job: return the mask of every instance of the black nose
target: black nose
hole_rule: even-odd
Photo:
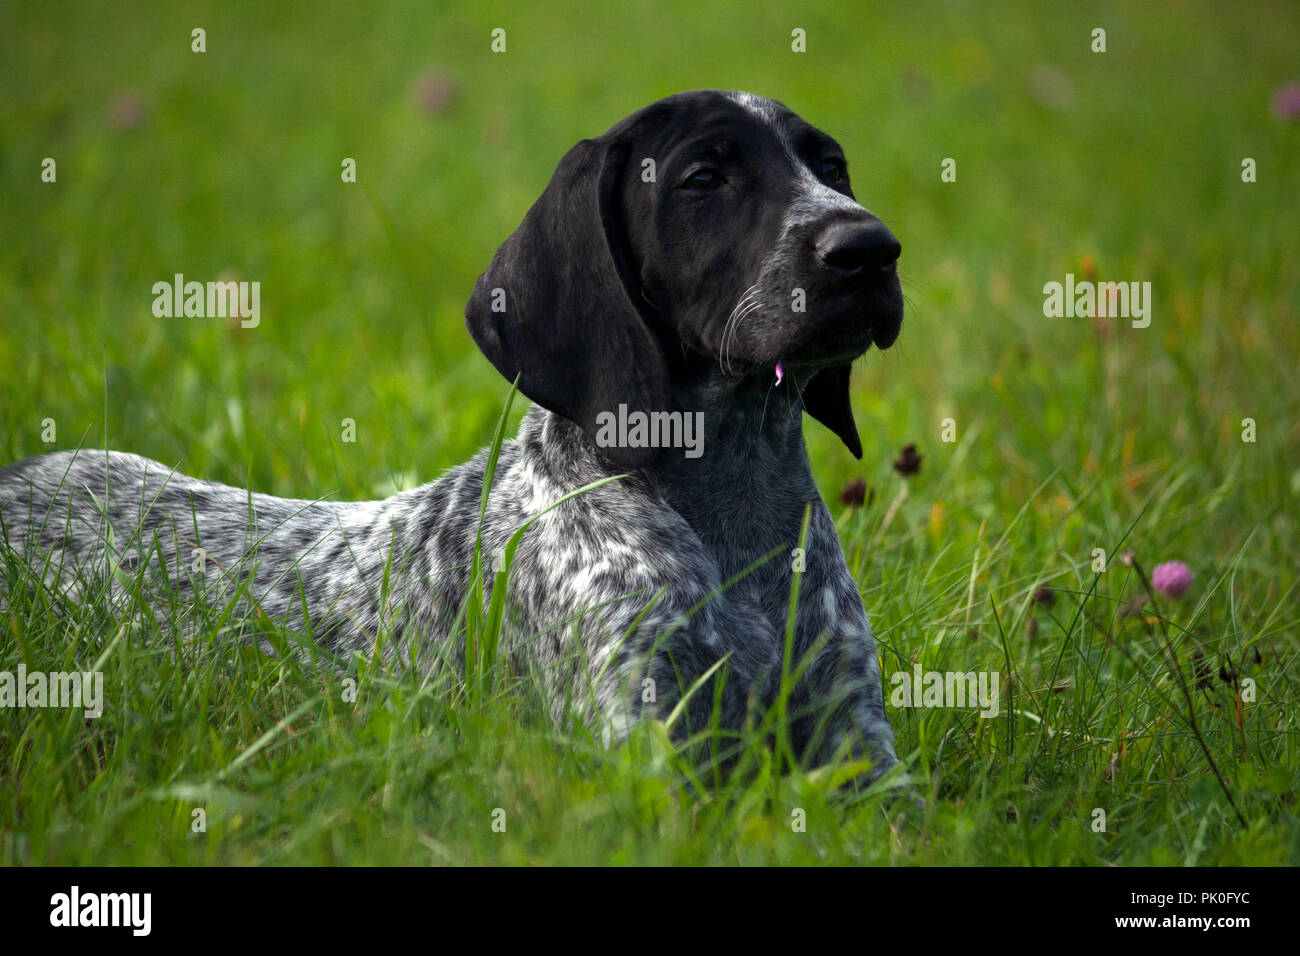
[[[855,222],[837,222],[828,227],[819,238],[816,246],[818,255],[827,268],[845,277],[861,276],[867,278],[875,275],[893,273],[902,246],[895,236],[879,221],[869,223]]]

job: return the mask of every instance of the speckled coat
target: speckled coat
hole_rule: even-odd
[[[830,515],[813,482],[801,431],[805,410],[860,451],[848,401],[848,364],[871,343],[890,345],[902,316],[891,259],[863,277],[862,255],[880,255],[882,226],[853,200],[846,181],[811,169],[809,129],[823,153],[835,144],[778,104],[744,94],[702,92],[662,100],[573,149],[544,194],[480,280],[466,313],[470,331],[491,362],[533,400],[516,438],[503,443],[482,524],[483,558],[491,569],[518,527],[566,495],[604,477],[622,476],[560,504],[529,527],[509,571],[502,653],[541,683],[557,715],[570,705],[590,714],[613,741],[646,714],[667,715],[703,674],[724,662],[691,698],[679,728],[701,729],[715,713],[725,727],[738,728],[773,702],[780,679],[791,588],[801,578],[791,660],[811,662],[790,699],[794,745],[810,759],[826,759],[841,747],[874,760],[876,776],[896,763],[873,636]],[[464,648],[463,620],[485,468],[484,452],[425,486],[372,503],[282,499],[192,478],[133,454],[82,451],[47,454],[0,470],[0,512],[9,549],[38,578],[75,598],[105,584],[120,598],[123,574],[141,576],[164,624],[176,625],[170,599],[257,607],[331,651],[369,651],[382,632],[384,652],[416,667],[461,666]],[[594,441],[593,417],[619,405],[703,412],[703,453],[696,459],[673,449],[603,448]],[[725,187],[676,164],[685,136],[727,127],[717,169]],[[720,235],[705,264],[679,237],[713,222]],[[790,314],[789,286],[797,281],[817,318]],[[640,155],[657,157],[661,186],[636,175]],[[716,191],[750,181],[762,186],[755,195]],[[806,510],[809,523],[802,551],[797,549]]]

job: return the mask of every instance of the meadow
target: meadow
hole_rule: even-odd
[[[292,639],[276,622],[239,623],[209,608],[200,640],[173,646],[134,609],[27,590],[10,555],[0,561],[9,600],[0,612],[0,671],[102,670],[105,713],[0,708],[0,862],[7,864],[1294,864],[1299,862],[1300,450],[1300,258],[1295,209],[1300,190],[1300,17],[1281,1],[1230,13],[1211,3],[1058,5],[960,2],[864,5],[647,3],[95,4],[19,1],[0,10],[0,463],[77,446],[135,451],[196,476],[289,497],[375,498],[431,480],[491,442],[510,387],[473,347],[461,315],[474,282],[572,145],[658,97],[698,87],[745,89],[781,100],[843,143],[858,198],[900,237],[907,308],[900,342],[855,364],[852,399],[866,454],[856,462],[827,430],[806,419],[809,453],[863,596],[886,676],[931,671],[999,674],[997,716],[966,707],[887,708],[924,809],[843,784],[852,767],[788,767],[754,731],[733,774],[703,773],[656,723],[609,749],[583,726],[555,724],[527,682],[502,675],[480,694],[455,676],[407,674],[361,658],[340,672],[239,646],[251,627],[274,644]],[[155,316],[152,285],[179,275],[260,282],[260,322]],[[1150,283],[1150,322],[1045,315],[1045,284],[1079,280]],[[1180,597],[1150,583],[1155,566],[1181,560],[1195,577]]]

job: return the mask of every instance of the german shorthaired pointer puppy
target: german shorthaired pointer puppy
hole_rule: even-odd
[[[464,614],[477,538],[486,568],[483,601],[503,581],[492,573],[514,531],[557,501],[595,481],[621,476],[559,503],[525,531],[508,572],[500,653],[537,676],[560,714],[568,702],[597,717],[608,739],[621,739],[635,719],[669,715],[692,687],[676,729],[739,728],[775,701],[783,670],[799,677],[787,702],[792,744],[805,760],[826,760],[838,752],[872,760],[874,778],[896,763],[872,634],[829,513],[813,481],[802,436],[803,411],[830,428],[858,458],[862,452],[849,402],[850,363],[871,346],[891,346],[903,319],[896,238],[854,199],[841,146],[776,101],[741,93],[697,90],[657,101],[566,153],[545,191],[481,276],[466,309],[468,330],[489,361],[532,402],[515,439],[502,444],[480,525],[486,452],[426,486],[373,503],[285,500],[188,477],[134,454],[63,451],[26,460],[0,472],[0,513],[10,547],[39,578],[77,599],[98,582],[120,597],[124,573],[155,593],[256,607],[334,652],[369,651],[382,631],[385,652],[413,666],[464,665]],[[789,656],[786,641],[792,586],[800,582]]]

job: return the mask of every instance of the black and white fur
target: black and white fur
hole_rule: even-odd
[[[566,494],[604,477],[626,475],[559,505],[526,531],[509,575],[502,652],[544,680],[553,700],[593,701],[608,735],[618,740],[639,717],[667,714],[699,677],[725,657],[725,665],[690,699],[686,722],[697,730],[710,720],[718,680],[722,726],[736,728],[771,703],[779,680],[796,547],[806,506],[811,506],[793,648],[794,663],[821,646],[790,701],[795,746],[808,760],[827,760],[839,747],[873,760],[877,776],[896,762],[871,629],[832,522],[810,472],[801,430],[803,410],[832,429],[858,458],[862,453],[848,400],[849,365],[872,344],[892,345],[903,319],[895,237],[853,199],[840,146],[777,102],[748,94],[698,90],[655,102],[566,154],[545,191],[478,281],[465,313],[469,330],[489,361],[533,401],[516,438],[503,444],[482,524],[483,553],[490,566],[519,526]],[[89,582],[104,582],[117,594],[121,569],[183,594],[221,601],[245,586],[241,603],[309,632],[317,644],[341,653],[370,649],[382,629],[389,652],[414,665],[461,660],[463,636],[452,633],[468,594],[486,459],[484,453],[426,486],[371,503],[286,500],[195,479],[130,453],[79,451],[30,458],[0,472],[0,512],[9,545],[41,579],[77,598]],[[633,410],[703,412],[703,455],[689,459],[680,449],[599,447],[596,417],[622,404]],[[807,309],[793,310],[800,289]]]

